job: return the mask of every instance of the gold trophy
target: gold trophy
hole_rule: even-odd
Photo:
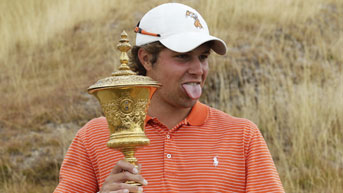
[[[154,92],[160,85],[160,84],[149,77],[138,75],[135,72],[131,71],[128,65],[129,59],[127,53],[131,48],[126,32],[123,30],[117,49],[121,52],[120,59],[121,64],[118,71],[112,73],[112,76],[96,81],[98,82],[88,88],[88,92],[96,97],[100,103],[105,116],[107,120],[110,132],[110,138],[107,144],[108,147],[116,149],[120,151],[124,154],[126,160],[137,167],[137,160],[135,157],[135,153],[137,148],[147,145],[150,143],[144,132],[145,120],[147,111],[150,101],[150,99]],[[129,181],[128,183],[136,185],[141,185],[137,183]]]

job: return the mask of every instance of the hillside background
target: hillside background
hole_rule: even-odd
[[[343,189],[343,11],[343,0],[234,0],[190,0],[180,1],[197,9],[207,21],[211,33],[221,38],[228,44],[229,50],[225,57],[214,55],[210,59],[210,74],[201,101],[235,116],[248,118],[258,125],[267,141],[286,192],[340,193]],[[87,88],[101,78],[107,77],[119,63],[118,51],[112,48],[117,44],[122,29],[127,31],[132,44],[134,44],[133,28],[146,11],[165,1],[76,0],[0,0],[0,94],[0,192],[23,193],[21,192],[40,193],[52,192],[58,183],[58,173],[65,153],[72,139],[79,128],[91,119],[101,115],[101,110],[95,98],[87,94]]]

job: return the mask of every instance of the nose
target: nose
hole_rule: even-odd
[[[188,71],[190,73],[188,74],[198,75],[202,75],[204,72],[204,66],[202,62],[197,58],[196,58],[192,60]]]

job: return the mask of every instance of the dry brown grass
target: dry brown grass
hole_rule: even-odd
[[[224,39],[229,44],[229,53],[224,57],[212,57],[210,74],[202,100],[208,104],[234,115],[248,118],[258,124],[268,143],[284,186],[287,192],[340,192],[343,188],[343,55],[343,2],[338,0],[311,0],[307,1],[295,0],[264,0],[198,1],[191,0],[183,2],[197,8],[207,20],[212,33]],[[161,2],[151,1],[87,0],[61,1],[43,0],[10,1],[0,0],[0,63],[1,71],[0,75],[2,99],[0,103],[0,135],[1,139],[0,154],[0,192],[52,192],[58,181],[58,171],[65,152],[76,131],[91,118],[101,115],[101,111],[96,101],[86,93],[87,87],[99,79],[108,76],[118,62],[118,53],[112,50],[117,41],[121,30],[127,30],[132,41],[134,36],[131,30],[143,13]]]

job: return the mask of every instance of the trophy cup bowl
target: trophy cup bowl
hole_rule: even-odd
[[[98,80],[97,83],[88,88],[88,92],[97,98],[101,106],[108,123],[110,134],[110,138],[106,145],[110,148],[117,149],[123,153],[126,160],[137,167],[137,160],[135,157],[135,153],[137,148],[148,145],[150,142],[144,132],[146,113],[152,96],[156,88],[160,86],[159,83],[146,76],[136,75],[136,73],[130,70],[129,66],[127,65],[129,60],[127,53],[131,48],[131,46],[128,42],[127,34],[123,31],[117,48],[121,51],[120,60],[121,64],[118,71],[112,73],[112,76]],[[141,185],[137,183],[129,181],[128,184]]]

